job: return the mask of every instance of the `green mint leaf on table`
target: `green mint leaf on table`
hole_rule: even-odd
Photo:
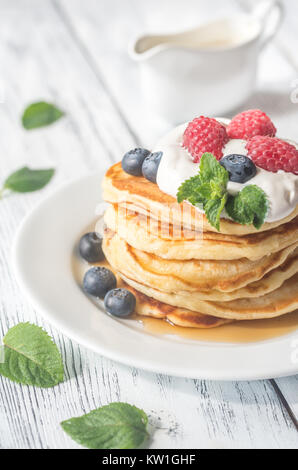
[[[61,423],[63,430],[74,440],[82,446],[93,449],[135,449],[139,447],[148,436],[147,429],[148,418],[144,411],[126,403],[111,403],[80,417],[67,420]]]
[[[266,195],[262,189],[255,185],[251,185],[244,188],[234,197],[229,197],[226,207],[226,210],[229,216],[238,223],[244,225],[248,225],[253,224],[256,229],[260,229],[264,222],[268,209],[268,201]]]
[[[177,197],[179,204],[185,200],[194,205],[201,205],[211,226],[220,231],[220,216],[224,208],[228,215],[236,222],[243,225],[253,225],[258,229],[263,225],[268,209],[268,203],[266,195],[262,189],[254,185],[246,186],[235,196],[228,195],[227,186],[229,179],[229,173],[216,159],[211,153],[206,153],[202,155],[199,168],[199,174],[183,182],[178,190]]]
[[[32,104],[27,107],[24,112],[22,118],[22,124],[25,129],[30,130],[41,127],[47,126],[55,122],[63,116],[64,116],[64,112],[59,109],[53,104],[41,101]]]
[[[36,191],[41,189],[49,183],[53,176],[55,171],[54,169],[47,169],[33,170],[27,167],[23,167],[10,175],[4,183],[2,191],[7,189],[16,192],[23,193]]]
[[[64,377],[64,370],[61,355],[57,347],[47,333],[41,327],[28,323],[20,323],[9,330],[3,340],[4,346],[4,362],[0,364],[0,374],[5,377],[15,382],[23,384],[46,388],[52,387],[63,381]]]

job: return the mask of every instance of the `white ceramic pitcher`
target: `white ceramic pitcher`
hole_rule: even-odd
[[[148,35],[140,37],[136,40],[130,52],[132,58],[139,63],[141,71],[141,78],[144,95],[148,104],[153,111],[173,122],[183,122],[191,119],[195,116],[201,114],[212,116],[217,115],[222,115],[241,106],[251,95],[255,86],[258,58],[260,53],[264,47],[273,37],[277,31],[283,16],[283,7],[280,2],[267,0],[260,3],[256,9],[250,14],[237,16],[202,25],[195,29],[181,33],[169,35]]]

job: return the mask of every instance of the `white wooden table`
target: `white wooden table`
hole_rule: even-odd
[[[43,192],[6,198],[0,202],[0,293],[1,337],[12,326],[20,321],[31,321],[43,326],[54,338],[63,353],[67,381],[53,389],[45,390],[20,386],[0,377],[0,448],[74,448],[79,447],[65,435],[59,425],[60,421],[86,412],[112,401],[126,401],[142,408],[149,414],[152,432],[151,448],[298,448],[298,377],[245,383],[221,383],[173,378],[126,367],[94,354],[74,343],[51,328],[23,297],[11,271],[10,254],[12,240],[23,217],[40,199],[68,180],[109,165],[121,158],[124,152],[136,145],[150,146],[171,125],[147,113],[142,105],[137,70],[128,57],[126,50],[129,39],[143,31],[166,31],[177,28],[183,29],[195,25],[213,12],[219,14],[248,7],[251,2],[231,0],[102,0],[0,0],[1,29],[0,34],[1,71],[0,76],[0,172],[2,180],[13,170],[26,164],[37,167],[53,166],[58,170],[55,179]],[[246,106],[259,106],[270,114],[278,126],[280,134],[298,140],[298,104],[292,104],[290,97],[298,71],[297,47],[298,39],[296,24],[298,12],[297,2],[286,0],[287,16],[279,36],[261,57],[257,92]],[[20,116],[26,104],[40,99],[51,100],[67,111],[67,117],[51,128],[30,132],[23,131],[20,124]]]

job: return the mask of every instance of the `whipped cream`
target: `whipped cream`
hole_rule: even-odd
[[[163,152],[163,156],[157,174],[157,183],[161,191],[174,197],[176,197],[178,189],[183,182],[198,173],[199,167],[199,163],[193,163],[190,154],[186,149],[182,147],[183,135],[188,123],[178,126],[157,142],[153,152]],[[269,203],[269,209],[265,222],[276,222],[286,217],[292,213],[298,203],[298,176],[291,173],[281,171],[273,173],[257,167],[257,175],[244,184],[229,181],[227,189],[230,194],[234,195],[241,191],[242,188],[248,185],[257,185],[266,193]],[[225,146],[223,150],[223,156],[235,154],[247,155],[246,144],[246,140],[232,139]],[[220,118],[216,120],[226,125],[231,121]],[[286,141],[294,145],[298,150],[298,144],[291,141]],[[223,212],[222,217],[228,218],[228,216]]]

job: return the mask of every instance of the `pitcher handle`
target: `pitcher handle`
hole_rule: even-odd
[[[262,50],[271,40],[276,34],[280,26],[284,16],[284,7],[282,3],[278,1],[267,0],[262,2],[254,9],[253,13],[261,22],[263,26],[263,31],[260,38],[260,46]]]

